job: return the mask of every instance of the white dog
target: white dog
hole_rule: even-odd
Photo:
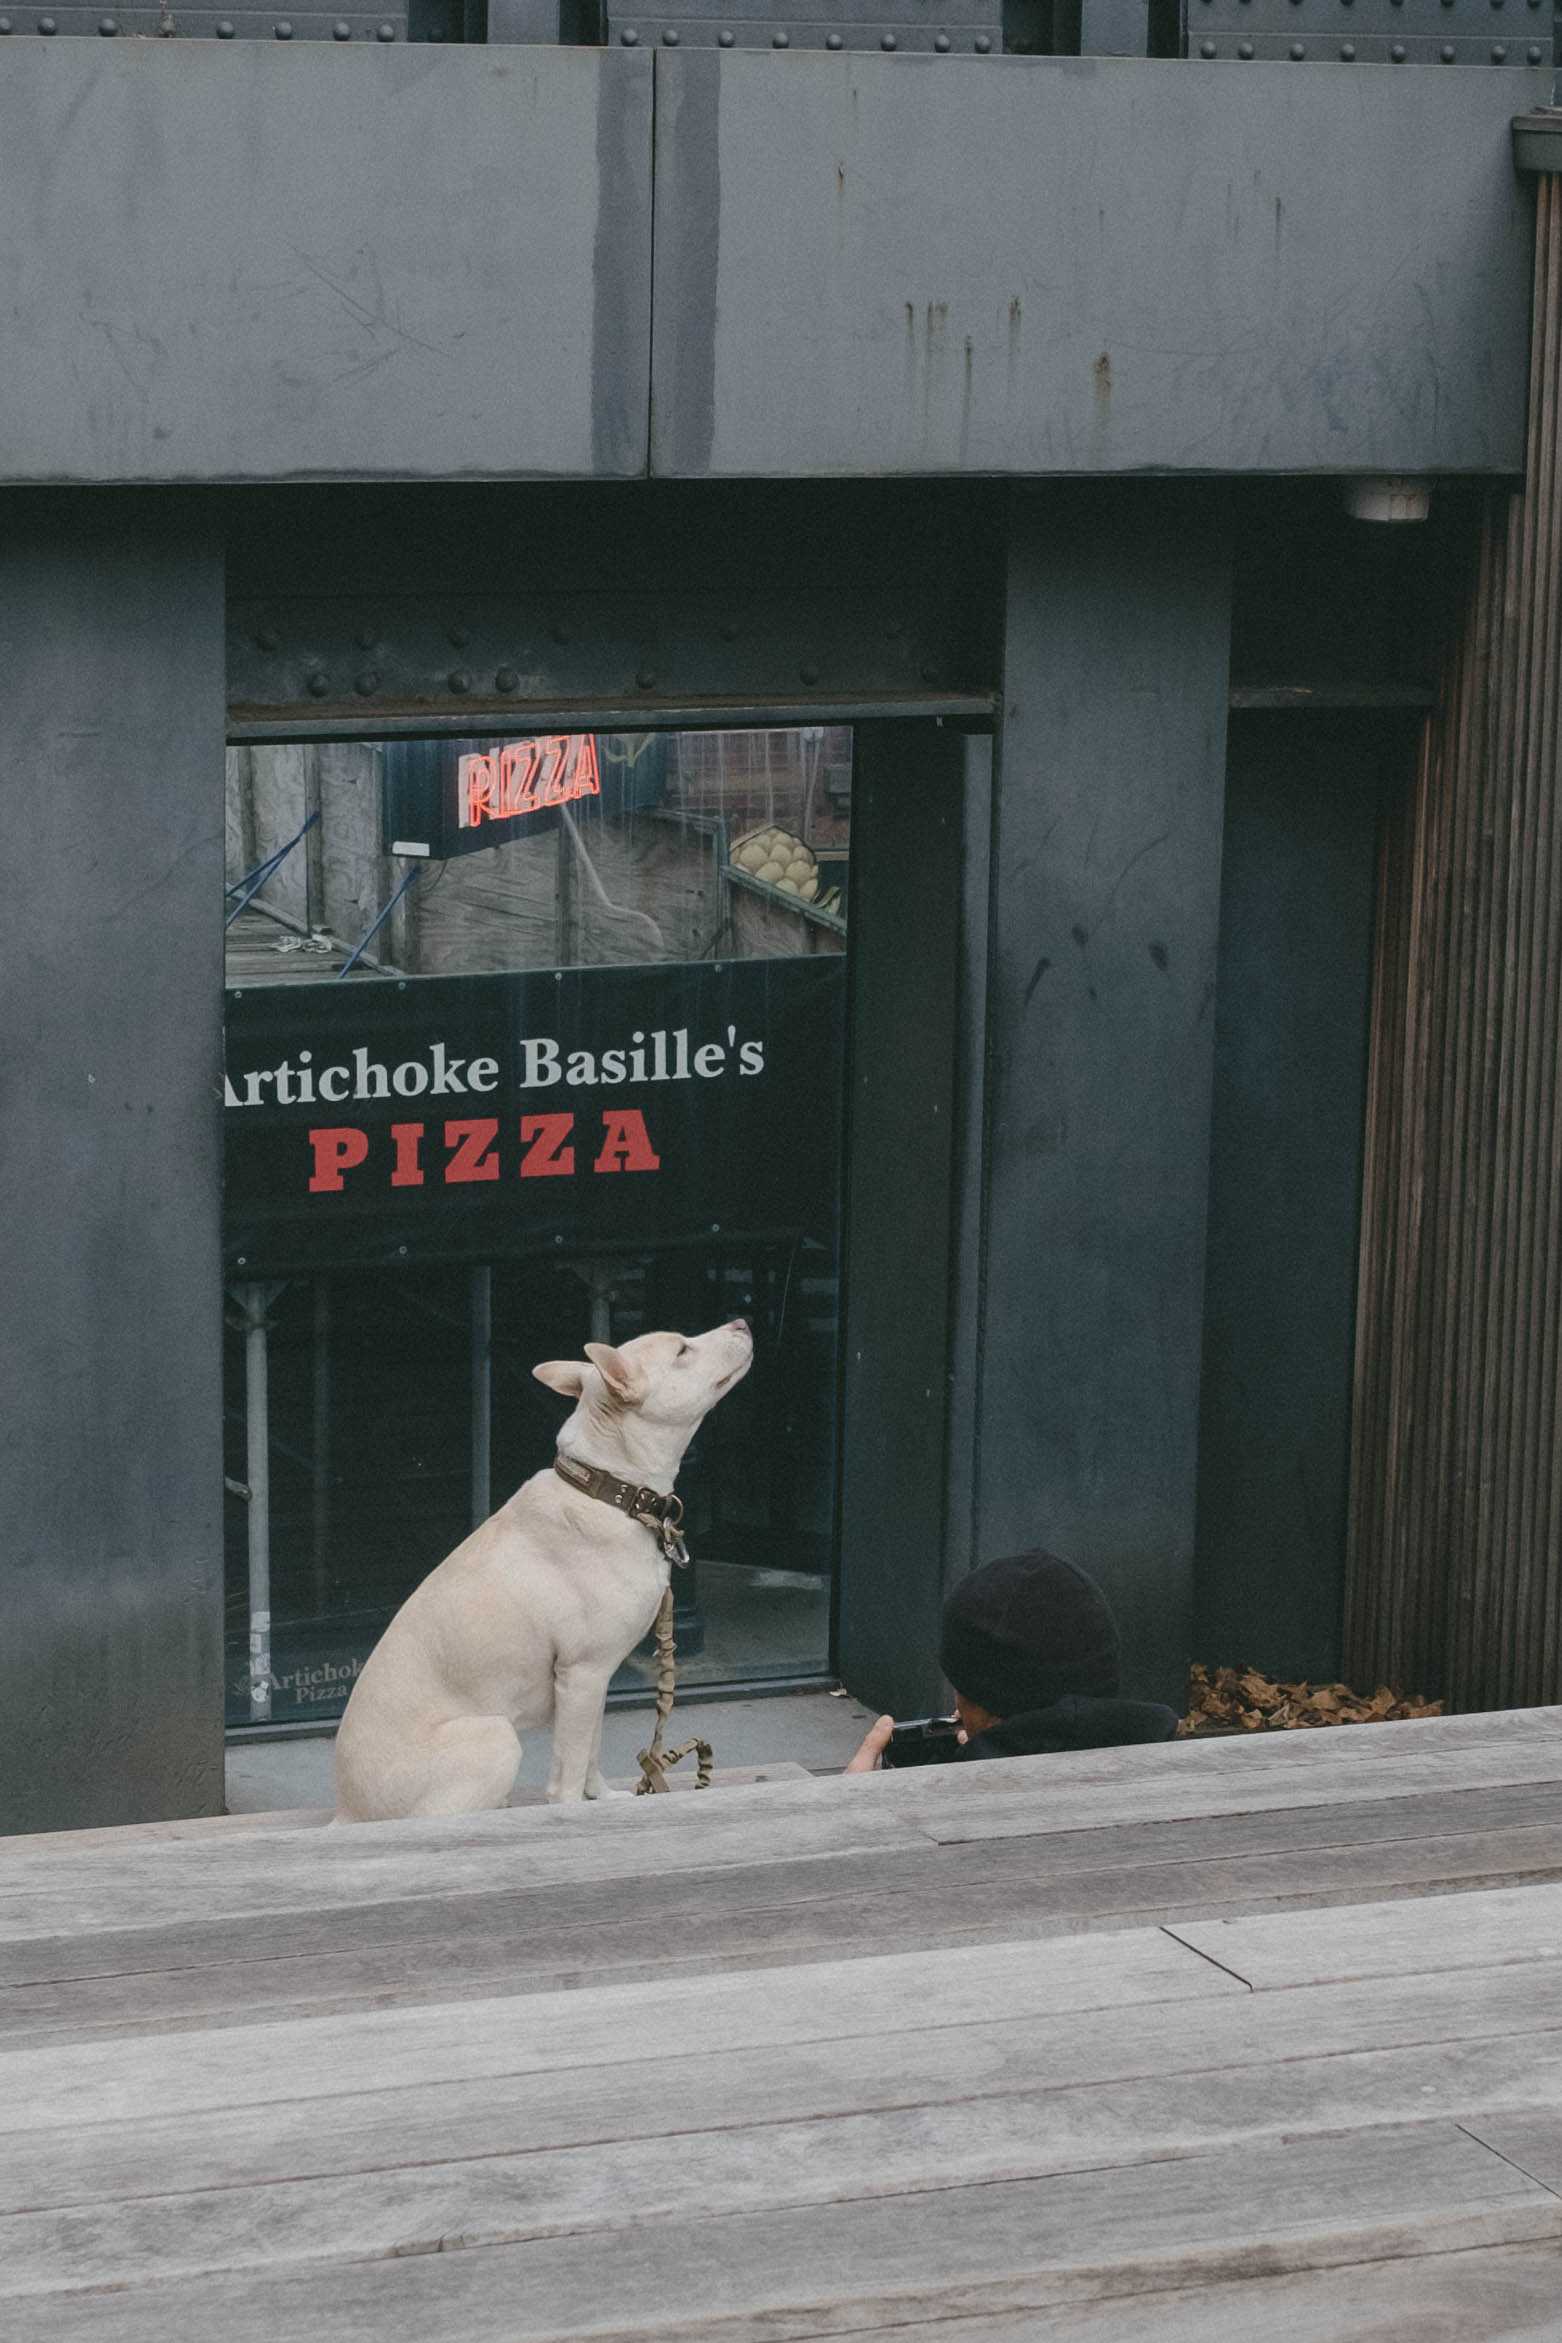
[[[594,1798],[602,1793],[599,1759],[605,1697],[611,1675],[653,1624],[679,1544],[673,1482],[686,1448],[710,1407],[748,1372],[754,1351],[749,1326],[739,1320],[693,1339],[658,1331],[615,1347],[588,1343],[586,1361],[542,1363],[536,1377],[578,1404],[559,1434],[557,1463],[531,1478],[419,1585],[392,1620],[357,1679],[335,1744],[338,1822],[459,1814],[506,1805],[518,1770],[521,1732],[552,1725],[551,1800]]]

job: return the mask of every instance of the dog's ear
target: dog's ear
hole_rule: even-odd
[[[644,1397],[645,1381],[638,1368],[619,1351],[608,1344],[589,1342],[585,1346],[586,1356],[601,1376],[610,1396],[626,1406],[637,1404]]]
[[[540,1363],[532,1370],[536,1379],[563,1396],[578,1399],[583,1389],[586,1369],[582,1362],[557,1360]]]

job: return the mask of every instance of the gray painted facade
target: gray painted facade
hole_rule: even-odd
[[[1509,122],[1549,87],[1541,72],[1359,72],[1124,59],[977,59],[525,48],[294,48],[264,43],[17,41],[0,78],[0,211],[25,226],[0,266],[0,480],[16,482],[918,474],[1509,472],[1521,461],[1527,357],[1529,201],[1512,172]]]
[[[1298,1390],[1336,1474],[1355,1256],[1347,1092],[1362,1041],[1368,817],[1309,784],[1306,746],[1239,777],[1241,902],[1221,904],[1233,646],[1247,644],[1244,687],[1416,699],[1436,661],[1436,602],[1338,519],[1339,479],[1366,470],[1442,475],[1449,577],[1468,536],[1461,484],[1511,475],[1524,446],[1533,200],[1511,171],[1510,116],[1546,93],[1544,74],[1153,63],[56,41],[8,46],[0,89],[0,202],[12,227],[0,273],[0,786],[24,875],[1,935],[7,1198],[0,1320],[0,1832],[211,1810],[221,1797],[220,928],[223,722],[351,732],[402,717],[456,731],[477,716],[690,723],[806,717],[899,719],[956,882],[875,923],[867,871],[855,1041],[910,1082],[917,1056],[892,1021],[905,1001],[937,1032],[943,1151],[904,1205],[927,1235],[912,1354],[848,1405],[842,1644],[855,1692],[905,1708],[938,1697],[933,1640],[942,1585],[969,1562],[1041,1541],[1097,1571],[1119,1605],[1134,1686],[1173,1695],[1183,1661],[1268,1621],[1328,1666],[1339,1543],[1326,1520],[1256,1550],[1293,1458],[1266,1442]],[[1266,1271],[1315,1197],[1312,1145],[1336,1174],[1277,1365]],[[894,1248],[861,1241],[852,1310],[873,1344],[897,1339]],[[1342,947],[1332,978],[1277,975],[1268,935],[1299,955],[1314,924]],[[1201,1352],[1269,1382],[1222,1417],[1200,1385]],[[895,773],[880,764],[865,832],[893,867]],[[894,1133],[895,1092],[868,1078],[854,1143]],[[1327,1065],[1307,1036],[1337,1020]],[[1347,707],[1343,758],[1366,753]]]
[[[1189,72],[1181,62],[1107,59],[957,60],[706,55],[658,57],[652,470],[681,476],[874,472],[1056,474],[1515,470],[1522,458],[1529,290],[1528,200],[1512,172],[1510,126],[1520,82],[1544,89],[1549,77],[1417,70],[1355,75],[1261,64]]]
[[[651,69],[648,57],[583,50],[372,49],[246,44],[13,42],[0,81],[0,211],[16,226],[0,269],[0,480],[68,482],[620,475],[644,470],[649,356]]]

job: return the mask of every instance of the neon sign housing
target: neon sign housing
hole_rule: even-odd
[[[544,735],[520,740],[487,752],[481,751],[460,755],[457,778],[457,823],[464,832],[479,829],[485,824],[509,822],[589,796],[601,795],[600,771],[594,734]]]

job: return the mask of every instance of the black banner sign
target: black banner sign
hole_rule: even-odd
[[[225,1260],[250,1276],[391,1260],[494,1259],[549,1250],[587,1252],[800,1233],[834,1241],[845,1006],[843,957],[244,988],[227,993]]]

